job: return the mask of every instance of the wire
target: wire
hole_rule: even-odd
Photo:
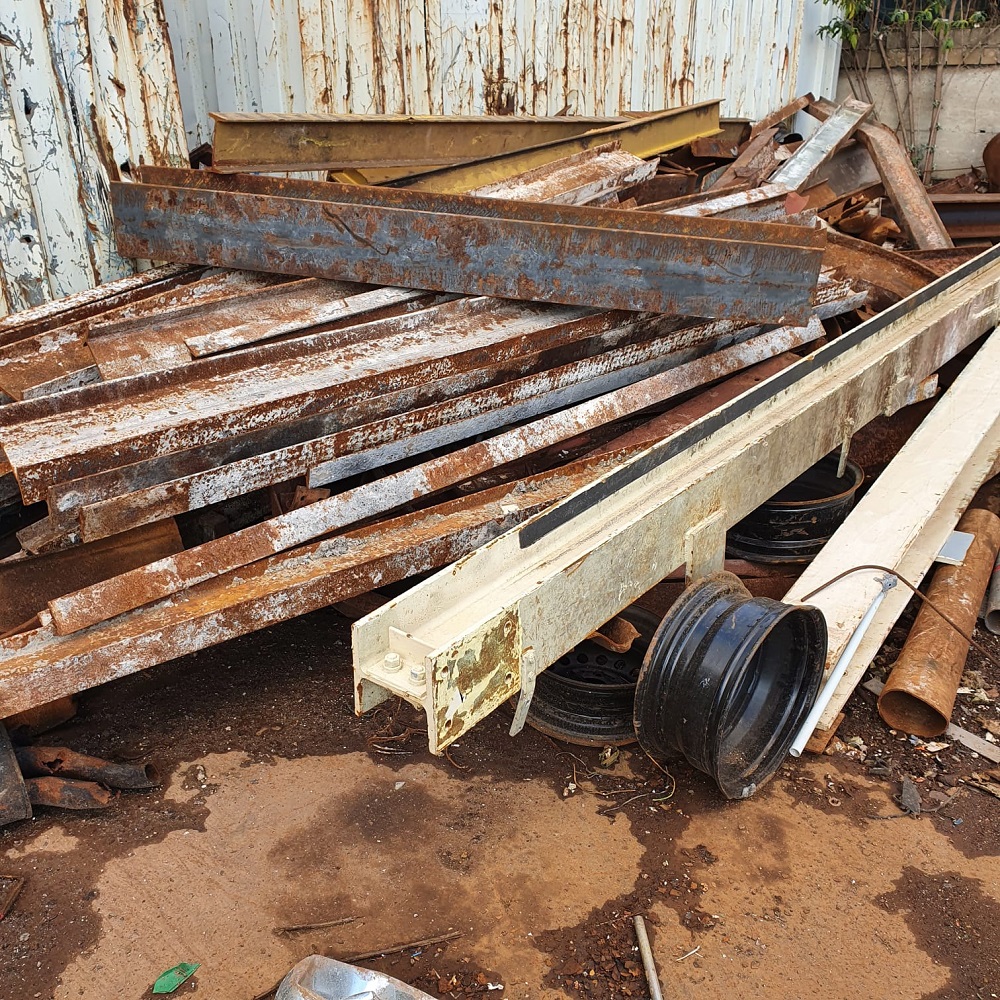
[[[995,666],[1000,667],[1000,659],[978,642],[943,611],[924,593],[916,586],[896,571],[888,567],[876,564],[863,564],[844,571],[827,581],[804,596],[801,601],[805,603],[819,593],[848,576],[861,571],[872,570],[888,573],[908,588],[937,614],[964,639]]]

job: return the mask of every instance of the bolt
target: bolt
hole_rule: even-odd
[[[389,672],[396,672],[400,670],[402,665],[400,654],[394,652],[390,652],[384,655],[384,669]]]
[[[418,684],[422,684],[425,683],[426,677],[426,671],[424,665],[415,665],[410,667],[410,680]]]

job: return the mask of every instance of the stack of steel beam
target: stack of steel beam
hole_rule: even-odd
[[[650,441],[635,429],[702,388],[761,363],[794,357],[839,330],[823,322],[859,310],[879,280],[850,273],[860,251],[828,239],[805,195],[871,109],[848,101],[797,151],[761,169],[756,135],[747,141],[759,185],[708,186],[697,196],[657,201],[657,158],[627,152],[634,133],[648,135],[649,120],[617,123],[568,151],[557,142],[534,147],[526,162],[498,153],[477,173],[468,162],[422,174],[412,187],[379,187],[212,172],[140,168],[134,182],[114,185],[113,200],[123,252],[170,264],[0,322],[0,514],[10,555],[0,563],[0,717],[446,564],[592,482]],[[920,264],[907,263],[898,283],[927,281]]]

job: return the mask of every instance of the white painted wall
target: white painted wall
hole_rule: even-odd
[[[623,110],[652,110],[721,96],[724,116],[760,117],[806,90],[833,97],[840,45],[815,36],[828,11],[818,0],[565,0],[164,0],[178,71],[187,133],[191,146],[211,139],[209,111],[459,114],[493,113],[552,114],[615,114]]]
[[[945,69],[941,111],[935,146],[934,177],[943,178],[966,172],[973,166],[981,168],[983,148],[990,138],[1000,132],[1000,64]],[[914,108],[919,141],[926,144],[934,98],[934,69],[927,68],[914,71]],[[869,70],[868,83],[879,119],[893,128],[897,128],[898,120],[887,73],[883,70]],[[838,84],[838,99],[849,96],[852,88],[842,74]],[[902,72],[896,69],[897,89],[901,83]]]

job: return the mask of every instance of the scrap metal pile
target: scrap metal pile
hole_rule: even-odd
[[[311,137],[336,133],[335,117],[221,116],[219,138],[243,127],[254,130],[248,142],[229,141],[214,170],[139,169],[111,192],[121,251],[130,257],[169,262],[142,274],[0,321],[0,524],[8,544],[0,569],[0,718],[445,565],[591,483],[629,458],[971,256],[954,248],[894,136],[866,120],[872,108],[851,100],[837,108],[807,96],[759,123],[718,122],[718,104],[625,119],[581,135],[549,137],[529,150],[503,150],[479,160],[412,166],[405,145],[380,186],[261,176],[252,170],[330,169],[342,180],[366,180],[365,129],[355,130],[359,152]],[[823,122],[806,141],[790,141],[782,122],[805,107]],[[850,237],[817,220],[856,218],[859,204],[871,218]],[[890,214],[911,254],[880,248]],[[268,156],[254,160],[254,137],[270,136]]]

